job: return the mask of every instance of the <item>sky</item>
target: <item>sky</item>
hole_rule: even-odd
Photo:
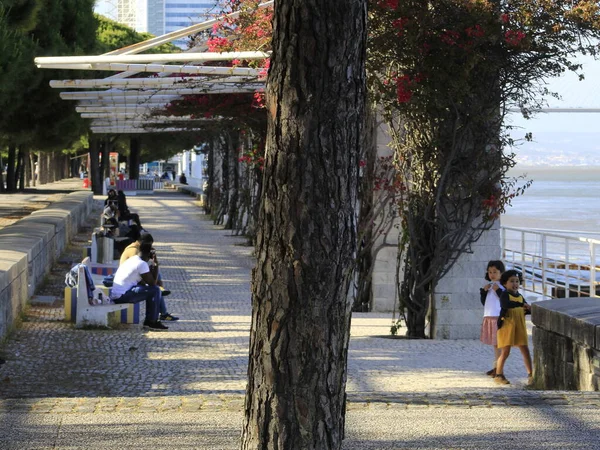
[[[559,78],[547,80],[549,89],[559,93],[562,97],[562,101],[552,98],[548,100],[550,106],[559,107],[585,107],[590,108],[594,107],[600,109],[600,90],[598,86],[600,82],[600,61],[595,61],[590,57],[580,57],[579,59],[583,64],[583,71],[586,78],[580,82],[574,73],[568,73]],[[522,118],[519,114],[511,114],[509,121],[514,127],[522,127],[525,131],[538,132],[600,132],[598,124],[600,120],[600,111],[596,113],[538,113],[534,119],[527,120]]]

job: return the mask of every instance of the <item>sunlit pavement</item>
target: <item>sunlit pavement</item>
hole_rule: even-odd
[[[213,225],[192,198],[167,191],[159,191],[153,196],[128,197],[129,206],[141,215],[143,226],[154,235],[164,281],[172,293],[167,299],[169,311],[182,318],[165,332],[146,332],[138,325],[125,325],[112,330],[78,330],[64,320],[61,305],[32,307],[28,319],[0,350],[7,361],[0,369],[0,448],[184,448],[217,449],[237,448],[242,421],[250,318],[250,271],[253,265],[252,248],[245,245],[245,240]],[[362,313],[353,315],[348,370],[347,449],[438,448],[593,448],[598,445],[600,396],[596,393],[541,392],[524,390],[525,372],[519,351],[510,356],[505,372],[512,385],[499,387],[483,373],[491,367],[492,351],[477,341],[432,341],[389,339],[392,315]]]

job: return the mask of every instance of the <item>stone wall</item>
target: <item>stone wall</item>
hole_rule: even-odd
[[[596,298],[567,298],[536,302],[532,305],[533,343],[534,387],[540,389],[598,391],[600,379],[600,301]]]
[[[7,336],[37,287],[41,283],[53,264],[79,229],[91,212],[93,204],[93,195],[88,192],[75,192],[65,196],[61,201],[53,203],[48,207],[37,211],[13,224],[0,230],[0,341]]]

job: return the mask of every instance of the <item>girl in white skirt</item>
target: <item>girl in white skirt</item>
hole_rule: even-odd
[[[497,344],[497,321],[500,314],[500,302],[499,298],[505,288],[500,283],[501,274],[505,271],[505,267],[501,260],[493,260],[488,262],[485,278],[488,282],[480,290],[481,302],[484,306],[484,316],[482,326],[480,339],[482,343],[493,346],[494,352],[494,364],[492,369],[485,373],[493,378],[496,374],[496,362],[500,354]]]

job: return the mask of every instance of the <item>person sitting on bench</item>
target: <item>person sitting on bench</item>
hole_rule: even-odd
[[[130,212],[127,203],[125,193],[120,189],[117,194],[117,204],[119,216],[119,220],[126,221],[132,220],[140,229],[143,229],[140,219],[138,214]]]
[[[142,233],[137,235],[137,240],[124,249],[120,258],[120,264],[122,264],[130,258],[138,253],[140,246],[144,243],[148,243],[151,247],[154,241],[151,233]],[[161,291],[161,297],[159,305],[160,320],[165,321],[177,321],[179,318],[169,313],[167,309],[164,297],[170,294],[169,290],[164,289],[162,279],[160,272],[158,272],[157,279],[157,284]],[[153,248],[152,261],[158,263],[154,250]]]
[[[160,290],[156,283],[158,268],[158,264],[155,264],[151,269],[148,263],[151,259],[152,248],[150,243],[142,243],[137,254],[133,256],[119,266],[115,274],[111,294],[111,299],[116,304],[146,302],[146,317],[143,325],[153,330],[164,330],[169,329],[158,320],[159,312],[159,305],[161,297]]]
[[[107,197],[104,202],[104,207],[108,206],[112,204],[117,205],[118,201],[117,194],[116,190],[112,189],[109,189],[107,193]]]

